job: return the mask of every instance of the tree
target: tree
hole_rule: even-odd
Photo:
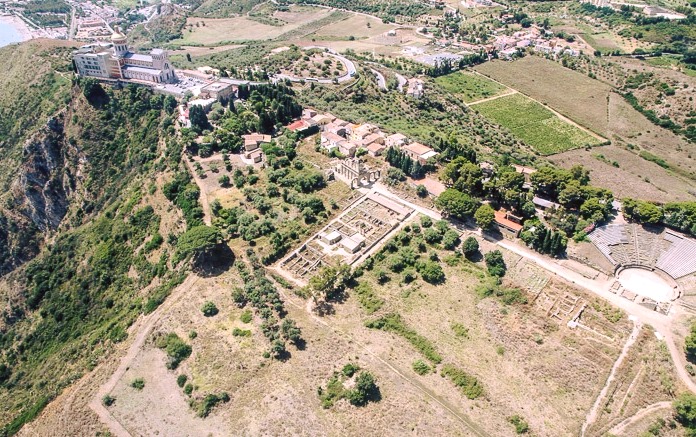
[[[463,219],[471,216],[474,212],[478,205],[478,202],[466,194],[452,188],[449,188],[439,195],[435,202],[437,207],[447,214],[453,217]]]
[[[493,223],[495,219],[495,213],[493,209],[490,205],[486,204],[482,204],[476,211],[474,215],[476,222],[481,229],[485,230],[490,228]]]
[[[485,261],[489,274],[496,277],[501,277],[505,275],[506,271],[506,267],[502,253],[498,249],[493,251],[489,252],[485,255]]]
[[[326,266],[319,270],[319,272],[309,280],[308,288],[312,296],[316,299],[332,300],[344,291],[345,287],[352,279],[352,274],[350,266],[344,263],[340,263],[336,266]]]
[[[423,198],[427,196],[428,194],[427,188],[423,185],[418,185],[416,188],[416,193],[419,197]]]
[[[463,250],[462,248],[464,254],[467,259],[471,259],[479,250],[479,244],[476,238],[470,235],[463,243]]]
[[[686,392],[679,396],[673,403],[673,407],[675,411],[675,417],[678,422],[691,431],[688,435],[694,435],[694,431],[696,430],[696,395]]]
[[[218,247],[222,240],[222,236],[220,232],[216,227],[203,225],[193,227],[180,236],[177,241],[176,248],[176,259],[184,259],[190,256],[193,264],[197,264],[202,259],[208,256]]]
[[[228,175],[222,175],[218,180],[219,183],[221,187],[229,187],[230,183],[230,179]]]
[[[445,233],[442,238],[442,243],[444,248],[448,250],[454,250],[459,243],[459,233],[452,229],[448,229]]]
[[[193,130],[199,134],[205,130],[209,130],[211,127],[206,114],[203,108],[199,105],[194,105],[189,107],[189,118],[191,125],[192,130]]]
[[[687,359],[692,362],[696,362],[696,323],[691,326],[691,333],[685,339],[685,347]]]
[[[356,378],[354,388],[347,395],[349,401],[352,405],[359,406],[365,405],[370,401],[376,401],[380,399],[379,390],[374,377],[370,372],[362,371]]]
[[[301,341],[301,330],[296,324],[294,320],[287,318],[281,323],[280,329],[283,335],[287,340],[296,345]]]

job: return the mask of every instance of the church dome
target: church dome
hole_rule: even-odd
[[[125,42],[127,38],[125,34],[122,33],[120,29],[118,27],[114,28],[114,32],[111,37],[111,41],[114,43],[118,43]]]

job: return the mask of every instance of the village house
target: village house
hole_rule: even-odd
[[[366,148],[367,152],[368,150],[368,155],[372,156],[373,157],[381,156],[386,148],[386,146],[382,144],[378,143],[370,143]]]
[[[408,138],[404,135],[400,133],[397,133],[390,135],[385,139],[385,143],[387,147],[395,147],[399,148],[404,145],[408,142]]]
[[[338,148],[340,144],[346,142],[345,138],[332,132],[322,132],[321,137],[321,141],[322,147],[328,151]]]
[[[258,149],[262,143],[270,143],[273,138],[269,135],[265,135],[257,133],[242,135],[244,142],[244,154],[246,158],[249,158],[250,153]]]
[[[541,198],[537,196],[534,196],[532,201],[535,206],[543,211],[556,209],[560,207],[561,206],[557,203]]]
[[[338,135],[345,138],[347,133],[346,125],[342,123],[338,123],[334,121],[325,125],[323,129],[324,132],[331,133]]]
[[[328,124],[334,121],[335,119],[334,117],[324,114],[317,114],[311,118],[321,129]]]
[[[362,140],[374,133],[379,132],[379,128],[371,124],[366,124],[360,125],[354,125],[351,130],[350,135],[350,139],[357,142]]]
[[[220,81],[216,81],[201,88],[199,98],[213,99],[224,102],[229,100],[231,97],[236,96],[237,87],[233,84],[227,83]]]
[[[523,228],[521,224],[515,221],[516,217],[511,217],[510,214],[503,210],[498,210],[500,211],[495,211],[495,222],[503,234],[504,235],[508,235],[513,237],[517,237]]]
[[[407,145],[402,146],[401,149],[405,154],[415,161],[419,162],[422,165],[426,164],[427,160],[438,155],[439,154],[429,147],[417,142],[414,142]]]

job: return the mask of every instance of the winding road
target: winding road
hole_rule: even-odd
[[[329,79],[319,78],[305,78],[293,76],[285,74],[277,74],[271,77],[275,83],[280,80],[288,80],[292,82],[299,82],[303,81],[308,82],[313,82],[323,84],[331,84],[335,81],[342,83],[351,80],[357,72],[355,65],[352,61],[339,54],[334,50],[326,47],[314,46],[303,47],[304,50],[317,49],[325,50],[326,53],[342,62],[346,67],[346,72],[344,75]]]

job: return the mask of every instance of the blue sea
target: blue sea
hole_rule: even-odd
[[[0,47],[5,46],[9,44],[22,41],[22,38],[19,32],[12,26],[0,20]]]

